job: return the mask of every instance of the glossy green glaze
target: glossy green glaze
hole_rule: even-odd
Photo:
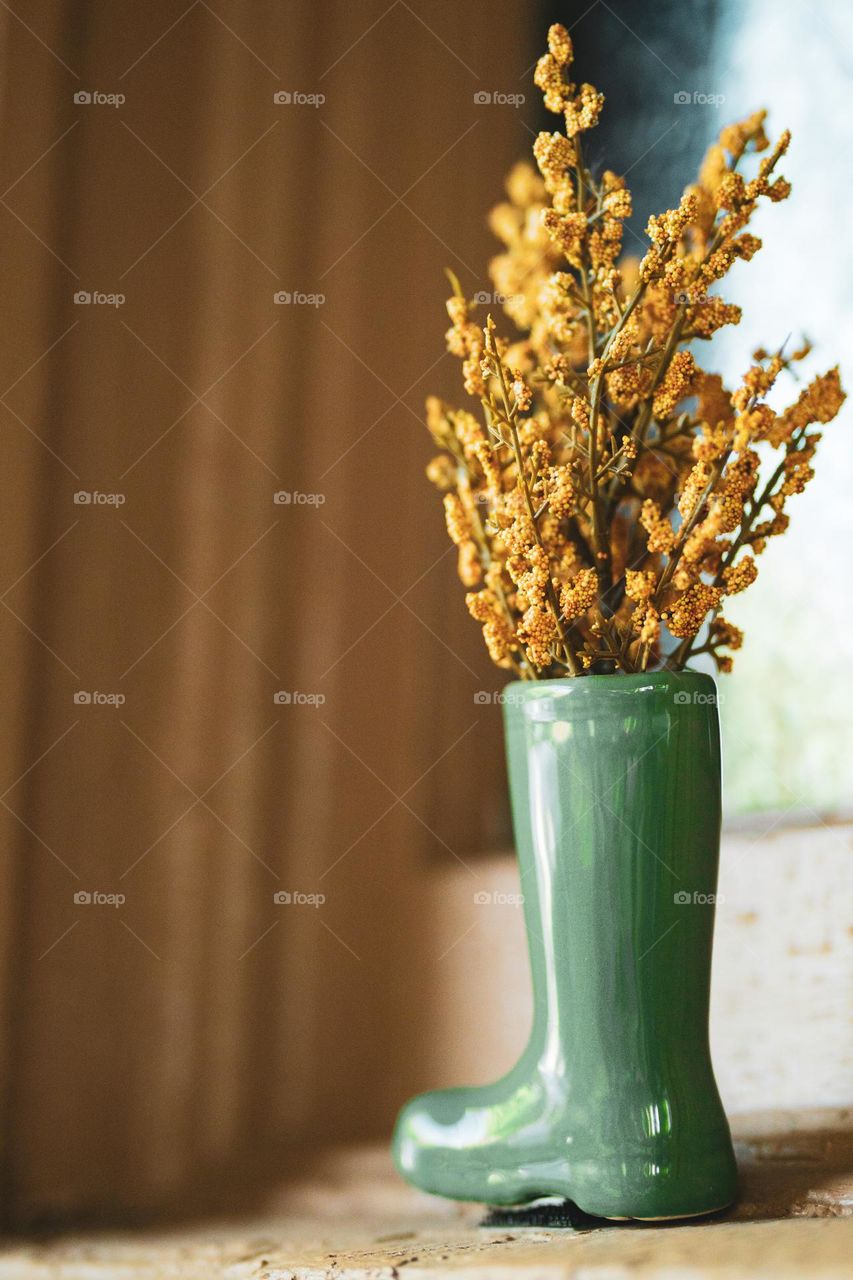
[[[565,1196],[591,1215],[661,1219],[704,1213],[729,1205],[736,1195],[736,1171],[729,1131],[714,1079],[708,1044],[709,987],[720,828],[720,747],[715,684],[704,674],[685,672],[606,676],[512,684],[505,691],[505,715],[510,782],[534,992],[534,1017],[529,1043],[516,1066],[494,1085],[429,1092],[410,1101],[399,1116],[393,1146],[397,1169],[417,1187],[443,1196],[496,1204],[521,1204],[543,1196]]]

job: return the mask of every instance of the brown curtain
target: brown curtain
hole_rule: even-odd
[[[440,978],[424,886],[441,859],[467,862],[492,836],[501,773],[498,710],[474,703],[476,689],[496,686],[460,599],[436,499],[422,478],[430,447],[419,423],[427,390],[458,397],[458,371],[442,351],[445,264],[474,292],[492,247],[483,216],[508,165],[530,145],[535,17],[524,3],[273,3],[269,0],[56,1],[2,9],[1,411],[4,476],[0,686],[3,701],[0,1015],[4,1201],[15,1212],[118,1209],[172,1202],[229,1167],[280,1174],[280,1149],[384,1134],[403,1095],[417,1084],[430,990]],[[527,93],[524,107],[476,104],[475,92]]]

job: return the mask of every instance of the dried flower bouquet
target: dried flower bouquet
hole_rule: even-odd
[[[598,122],[604,99],[591,84],[571,84],[572,43],[564,27],[553,25],[534,77],[548,109],[564,118],[566,132],[540,133],[533,149],[539,172],[519,164],[507,179],[508,200],[492,211],[491,226],[506,248],[491,264],[491,278],[521,338],[502,338],[490,314],[482,327],[453,276],[448,349],[462,360],[465,390],[482,404],[483,417],[428,399],[428,428],[443,452],[430,463],[427,474],[443,493],[448,531],[457,548],[469,612],[481,623],[492,660],[524,679],[682,667],[692,655],[707,653],[727,672],[743,634],[720,614],[724,601],[752,584],[766,542],[788,526],[787,500],[809,482],[821,425],[835,417],[844,399],[837,367],[810,382],[790,406],[778,413],[765,400],[780,373],[791,374],[810,348],[754,352],[754,363],[734,392],[697,364],[691,347],[741,318],[741,310],[710,291],[738,259],[750,260],[762,243],[746,229],[759,202],[787,199],[791,185],[774,172],[790,141],[786,131],[771,148],[764,130],[765,111],[724,129],[677,208],[648,220],[650,247],[641,261],[620,259],[624,220],[631,215],[631,195],[622,178],[608,170],[596,179],[583,160],[582,136]],[[751,179],[738,168],[751,153],[765,153]]]

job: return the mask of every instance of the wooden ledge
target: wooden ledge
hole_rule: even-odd
[[[384,1148],[330,1152],[306,1161],[304,1173],[269,1196],[264,1211],[238,1220],[222,1215],[206,1222],[133,1231],[76,1233],[48,1240],[10,1240],[0,1247],[0,1280],[291,1280],[434,1280],[457,1274],[467,1280],[571,1280],[698,1280],[707,1276],[725,1280],[788,1279],[849,1280],[853,1243],[853,1116],[850,1111],[811,1111],[742,1116],[733,1125],[741,1170],[742,1197],[735,1209],[714,1219],[669,1225],[610,1224],[573,1230],[483,1228],[483,1207],[443,1202],[406,1188],[394,1174]]]

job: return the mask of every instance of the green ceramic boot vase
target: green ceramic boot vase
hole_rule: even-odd
[[[591,1215],[660,1220],[708,1213],[731,1204],[736,1194],[736,1170],[729,1131],[713,1074],[708,1043],[709,988],[720,829],[720,747],[715,684],[710,677],[688,671],[514,683],[506,690],[505,709],[509,773],[534,992],[534,1015],[530,1040],[517,1066],[492,1086],[435,1091],[415,1098],[401,1111],[394,1138],[394,1158],[401,1174],[424,1191],[497,1205],[523,1204],[542,1197],[565,1197]]]

